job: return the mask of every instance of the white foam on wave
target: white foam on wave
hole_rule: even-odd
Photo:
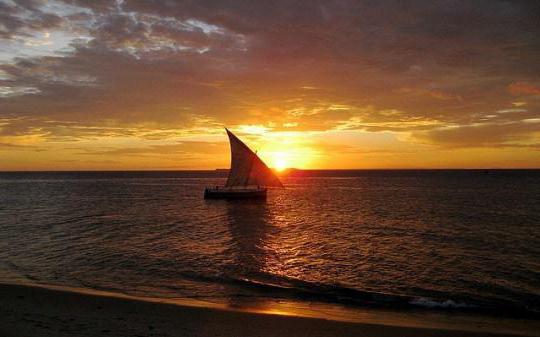
[[[474,306],[461,302],[456,302],[452,300],[438,301],[432,300],[434,299],[419,297],[421,298],[416,298],[410,301],[409,303],[413,305],[416,305],[429,308],[469,308]]]

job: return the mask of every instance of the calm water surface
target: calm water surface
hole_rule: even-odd
[[[286,189],[270,191],[267,202],[204,200],[201,195],[205,186],[223,184],[225,180],[210,173],[156,172],[144,173],[0,173],[0,282],[30,282],[114,291],[139,296],[195,299],[237,306],[267,299],[333,303],[363,307],[390,307],[405,310],[423,307],[427,310],[482,311],[504,315],[540,316],[540,171],[416,171],[360,171],[315,177],[284,177]]]

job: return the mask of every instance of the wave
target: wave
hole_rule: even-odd
[[[258,273],[247,276],[236,274],[208,274],[186,271],[176,271],[166,276],[159,284],[155,284],[156,279],[139,280],[139,282],[131,282],[131,288],[120,284],[102,283],[103,280],[94,280],[74,278],[62,281],[76,284],[64,284],[70,286],[80,286],[91,289],[137,295],[137,283],[145,288],[145,296],[158,297],[164,294],[163,290],[168,289],[165,293],[174,294],[182,293],[187,298],[205,298],[204,291],[186,293],[184,287],[175,286],[171,279],[183,280],[197,284],[217,284],[235,288],[235,296],[243,296],[257,298],[266,298],[274,300],[291,300],[319,302],[357,307],[374,307],[401,310],[431,310],[461,312],[474,312],[507,316],[540,318],[540,311],[537,306],[521,306],[517,303],[500,299],[471,298],[461,294],[433,293],[428,296],[414,296],[403,294],[379,292],[352,288],[336,284],[328,284],[308,281],[263,273]],[[47,282],[34,276],[27,270],[9,261],[3,261],[6,266],[29,280]]]
[[[463,295],[457,295],[438,293],[433,296],[414,296],[361,290],[337,285],[324,284],[264,274],[257,277],[233,277],[224,275],[211,277],[190,275],[189,279],[198,281],[227,284],[256,292],[251,296],[266,297],[274,299],[288,299],[332,303],[350,306],[369,307],[380,307],[392,309],[429,310],[488,313],[486,314],[525,317],[540,317],[540,311],[536,308],[524,307],[514,302],[496,299],[463,298]]]
[[[429,308],[457,309],[464,308],[477,308],[478,306],[461,302],[457,302],[452,300],[438,301],[428,298],[420,297],[414,299],[409,302],[412,305]]]

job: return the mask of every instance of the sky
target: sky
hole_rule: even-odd
[[[226,168],[229,164],[229,147],[224,127],[231,129],[274,168],[292,167],[308,169],[463,168],[540,168],[540,1],[465,0],[289,1],[173,1],[159,0],[79,1],[0,0],[0,170],[157,170]]]

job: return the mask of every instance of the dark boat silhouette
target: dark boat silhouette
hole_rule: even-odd
[[[231,165],[225,186],[206,187],[204,194],[204,198],[209,199],[264,199],[267,195],[267,187],[283,187],[282,183],[274,173],[251,149],[229,130],[225,129],[229,138],[231,153]]]

